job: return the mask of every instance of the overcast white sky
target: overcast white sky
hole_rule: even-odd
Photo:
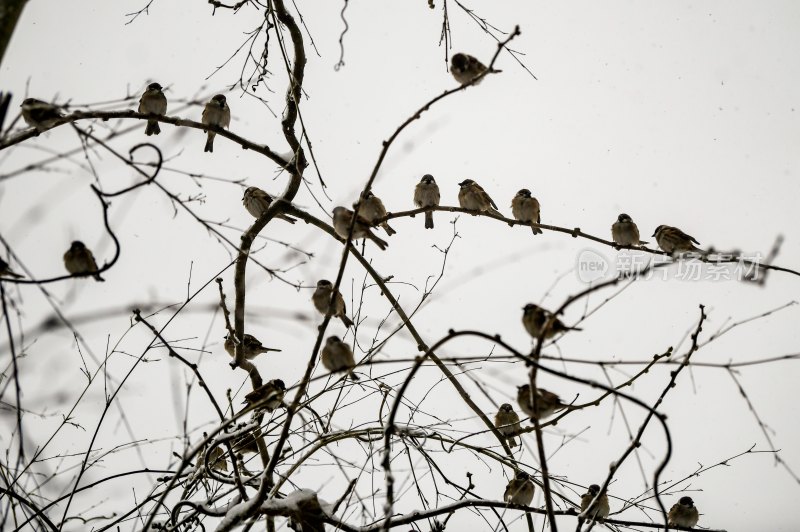
[[[457,183],[468,177],[480,182],[506,214],[515,191],[528,187],[541,202],[543,223],[578,228],[605,238],[620,211],[631,215],[647,238],[660,223],[679,226],[706,246],[766,254],[778,233],[787,237],[776,263],[796,269],[800,266],[797,211],[800,132],[800,5],[790,1],[644,2],[470,2],[466,5],[504,31],[519,23],[523,34],[512,44],[539,79],[535,81],[506,53],[497,62],[504,73],[443,101],[407,130],[392,149],[373,188],[391,212],[412,208],[412,189],[424,172],[436,176],[445,204],[456,205]],[[125,14],[143,7],[144,1],[68,3],[30,0],[0,69],[3,88],[13,91],[15,108],[25,95],[77,104],[114,100],[159,80],[172,100],[223,91],[239,78],[240,56],[214,75],[261,17],[249,7],[234,15],[198,1],[155,0],[148,14],[127,25]],[[311,167],[306,176],[325,208],[324,213],[304,187],[295,202],[322,217],[335,205],[352,203],[368,178],[384,138],[427,99],[453,86],[439,42],[442,0],[430,11],[425,2],[352,1],[346,11],[345,66],[338,70],[341,1],[298,2],[320,55],[309,46],[302,112],[331,201],[323,198]],[[614,264],[614,250],[555,232],[532,238],[530,230],[461,215],[442,282],[414,322],[430,344],[452,329],[475,328],[498,334],[522,350],[530,345],[520,321],[522,306],[531,300],[552,308],[585,286],[573,270],[583,251],[592,249]],[[227,251],[152,186],[112,201],[111,223],[124,245],[119,264],[106,274],[107,283],[67,282],[47,287],[92,348],[82,353],[90,367],[128,330],[132,305],[180,303],[192,291],[216,275],[231,259]],[[680,343],[695,325],[702,302],[710,315],[703,335],[797,299],[800,278],[775,272],[763,288],[737,282],[677,279],[673,268],[667,278],[635,283],[558,343],[565,358],[643,360]],[[76,164],[67,162],[0,181],[0,233],[36,277],[62,273],[61,256],[74,238],[84,240],[102,263],[113,249],[102,228],[99,207],[89,188],[94,176]],[[662,479],[677,479],[749,448],[769,446],[726,370],[698,368],[685,372],[663,406],[673,432],[674,456]],[[168,166],[219,178],[198,181],[166,171],[159,180],[174,193],[203,195],[192,207],[202,217],[243,229],[253,220],[242,207],[240,179],[275,193],[286,184],[270,162],[219,137],[213,155],[202,153],[202,132],[164,126],[155,141],[171,159]],[[796,531],[798,484],[766,454],[744,457],[692,480],[690,493],[702,513],[700,525],[714,529]],[[26,417],[39,445],[82,390],[81,356],[69,331],[32,332],[52,309],[35,286],[12,291],[21,305],[25,342],[23,406],[51,417]],[[185,371],[159,351],[133,373],[120,398],[134,437],[163,441],[120,453],[87,475],[83,484],[141,462],[164,468],[181,444]],[[248,331],[284,351],[258,363],[263,375],[296,383],[304,370],[316,330],[309,289],[296,290],[248,268]],[[551,472],[583,486],[601,481],[628,441],[622,421],[609,404],[572,414],[547,434],[548,450],[578,434],[549,461]],[[401,304],[415,305],[427,278],[442,269],[440,251],[452,237],[454,215],[435,214],[436,230],[424,232],[422,218],[396,220],[388,252],[366,248],[380,274],[393,276]],[[797,361],[743,368],[737,375],[788,465],[800,471],[800,431],[793,402],[798,373]],[[194,361],[205,344],[200,366],[219,400],[243,383],[241,372],[231,373],[221,344],[224,328],[212,309],[219,299],[213,283],[165,331]],[[741,361],[798,352],[800,307],[794,306],[730,332],[694,355],[697,362]],[[315,253],[311,261],[272,242],[255,255],[269,266],[298,264],[285,277],[308,286],[335,273],[342,247],[309,227],[271,223],[266,234]],[[272,93],[258,89],[278,116],[235,89],[228,94],[234,132],[286,152],[280,128],[285,76],[278,54],[272,55]],[[80,145],[70,127],[62,127],[0,154],[0,177],[59,150]],[[482,496],[500,498],[506,481],[502,468],[456,453],[437,456],[459,483],[469,470]],[[74,416],[86,430],[66,429],[44,455],[80,452],[96,425],[104,391],[97,384]],[[445,381],[423,402],[423,410],[455,420],[452,431],[479,431],[483,427]],[[520,364],[486,363],[472,367],[496,404],[507,401],[527,376]],[[466,51],[488,62],[495,43],[450,0],[453,51]],[[328,457],[297,474],[297,483],[335,501],[346,483]],[[150,482],[143,476],[106,486],[98,513],[146,492]],[[358,340],[367,347],[390,306],[373,287],[364,296],[367,315]],[[106,154],[93,161],[105,190],[116,190],[137,178]],[[643,491],[643,478],[632,458],[618,474],[610,493],[625,500]],[[378,395],[336,414],[335,427],[377,418]],[[114,409],[99,437],[104,450],[133,439]],[[641,456],[648,480],[664,449],[658,427],[649,427]],[[669,368],[650,371],[631,391],[652,402],[669,378]],[[359,299],[364,272],[351,258],[343,283],[346,300]],[[542,386],[583,402],[593,391],[543,376]],[[382,351],[386,358],[415,356],[416,345],[404,332]],[[118,349],[137,357],[151,338],[138,328],[123,339]],[[203,397],[194,391],[188,425],[193,429],[212,418]],[[488,354],[490,345],[461,341],[442,351],[444,356]],[[431,369],[409,391],[418,400],[439,379]],[[595,366],[554,364],[586,378],[605,379]],[[111,375],[121,379],[132,358],[119,352],[110,361]],[[114,145],[123,152],[144,139],[143,126]],[[464,511],[449,522],[457,530],[484,521]],[[334,451],[361,464],[368,460],[360,450],[343,445]],[[396,507],[400,512],[422,507],[413,490]],[[535,466],[535,443],[531,435],[520,459]],[[489,413],[497,407],[473,387],[473,398]],[[76,499],[73,512],[98,503],[96,496]],[[362,522],[356,505],[344,515],[351,524]],[[11,359],[3,336],[0,358],[4,369]],[[231,270],[223,275],[230,304],[233,296]],[[590,298],[590,310],[612,293],[604,291]],[[566,322],[579,320],[583,307],[567,311]],[[175,309],[168,309],[152,319],[162,326]],[[635,426],[642,414],[627,406],[628,420]],[[631,509],[617,518],[647,519]],[[3,421],[13,427],[12,410],[2,410]],[[627,378],[618,370],[608,370],[615,383]],[[106,319],[83,322],[86,314],[108,315]],[[358,491],[366,498],[372,489],[367,479]],[[54,459],[40,467],[45,474],[57,466]],[[199,120],[199,106],[182,114]],[[346,402],[367,393],[355,387]],[[524,520],[516,520],[508,529],[524,530]],[[681,495],[665,495],[668,506]],[[10,387],[2,400],[13,404]],[[395,386],[402,376],[383,379]],[[483,434],[474,442],[492,444]],[[225,230],[237,242],[239,231]]]

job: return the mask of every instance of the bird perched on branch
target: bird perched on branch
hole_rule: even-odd
[[[248,212],[255,218],[260,218],[269,207],[274,198],[268,193],[258,187],[250,186],[244,192],[242,202]],[[294,224],[297,219],[281,213],[274,217],[288,222]]]
[[[536,406],[536,410],[534,411],[530,385],[526,384],[517,388],[517,401],[523,413],[532,419],[536,418],[542,420],[569,406],[561,401],[558,395],[542,388],[537,388]]]
[[[73,241],[69,250],[64,254],[63,258],[65,267],[69,273],[73,275],[86,276],[91,275],[96,281],[103,282],[104,280],[98,272],[98,267],[92,252],[80,241]]]
[[[216,126],[222,128],[229,128],[231,118],[230,109],[226,102],[226,97],[221,94],[216,94],[212,99],[207,102],[202,113],[201,123],[211,126]],[[203,130],[207,132],[207,140],[204,151],[207,152],[213,152],[213,144],[216,133],[210,130]]]
[[[702,253],[702,250],[693,244],[700,244],[695,238],[685,233],[678,228],[664,225],[660,225],[656,229],[653,235],[655,237],[659,247],[665,252],[672,255],[688,252],[697,252]]]
[[[384,218],[388,213],[381,199],[374,195],[372,191],[367,191],[360,201],[354,204],[354,208],[358,205],[358,215],[364,219],[372,225],[379,219]],[[386,232],[390,236],[396,233],[394,229],[390,227],[387,221],[383,221],[380,225]]]
[[[451,59],[450,72],[459,84],[465,85],[487,70],[487,67],[474,57],[468,54],[460,53],[455,53]],[[492,69],[488,73],[499,73],[503,71]],[[479,84],[483,78],[474,83]]]
[[[316,288],[312,296],[312,301],[316,309],[324,316],[332,304],[333,308],[331,316],[340,318],[347,328],[352,327],[353,323],[346,315],[346,309],[345,302],[341,293],[337,290],[333,301],[331,305],[331,298],[333,295],[333,285],[329,280],[322,279],[317,282]]]
[[[515,436],[521,430],[520,425],[520,419],[510,404],[504,402],[500,407],[494,418],[494,423],[500,433],[506,437],[509,447],[517,447],[517,442]]]
[[[629,215],[623,213],[618,216],[617,222],[613,223],[611,227],[612,239],[616,244],[628,246],[638,246],[647,244],[647,242],[640,240],[640,234],[637,226]]]
[[[38,132],[42,132],[53,126],[59,119],[64,117],[57,106],[34,98],[26,98],[21,105],[21,113],[24,120],[29,126],[36,128]]]
[[[567,326],[550,312],[532,303],[527,303],[523,309],[523,313],[522,322],[527,332],[534,338],[539,338],[542,334],[543,329],[547,327],[547,331],[544,331],[543,338],[548,339],[558,334],[571,330],[578,331],[583,330],[580,328]]]
[[[668,513],[668,524],[672,526],[680,526],[692,528],[696,525],[699,519],[699,514],[698,510],[694,505],[693,501],[688,495],[680,498],[678,502],[672,506]]]
[[[221,446],[215,446],[209,451],[208,458],[207,462],[213,469],[221,471],[227,471],[228,467],[227,462],[225,458],[225,452]]]
[[[514,478],[509,481],[504,492],[504,501],[508,503],[524,505],[529,506],[533,499],[535,486],[531,479],[530,475],[522,471],[518,471]]]
[[[486,193],[484,189],[474,181],[469,178],[459,183],[460,189],[458,195],[459,203],[462,208],[474,211],[482,212],[486,212],[500,216],[502,216],[497,210],[497,206],[490,196]]]
[[[352,223],[354,214],[353,211],[342,206],[338,206],[333,209],[333,226],[335,231],[341,238],[346,239],[348,235],[350,227]],[[357,216],[352,236],[353,239],[367,238],[373,241],[381,250],[385,250],[389,244],[375,235],[370,228],[370,223],[360,216]]]
[[[512,214],[516,220],[524,222],[531,223],[531,227],[534,234],[542,234],[542,230],[532,224],[540,224],[540,205],[537,199],[533,197],[528,189],[521,189],[511,201]]]
[[[580,508],[582,513],[587,511],[591,505],[591,509],[587,513],[587,517],[590,519],[601,518],[606,519],[610,512],[608,497],[606,493],[598,496],[600,490],[600,486],[596,484],[589,485],[588,492],[583,495],[582,494]],[[597,498],[594,504],[590,503]]]
[[[414,195],[414,202],[417,207],[429,207],[438,206],[440,202],[440,191],[438,186],[435,181],[433,176],[429,174],[425,174],[415,188]],[[434,228],[433,215],[432,211],[425,212],[425,228],[430,229]]]
[[[162,87],[157,81],[149,84],[147,88],[140,98],[138,112],[144,114],[149,114],[162,116],[166,114],[167,110],[167,101],[166,97],[162,91]],[[146,136],[157,135],[161,132],[158,120],[148,120],[145,132]]]
[[[23,278],[24,276],[13,271],[7,262],[0,257],[0,277]]]
[[[271,412],[282,406],[286,390],[285,383],[280,379],[274,379],[263,384],[251,392],[245,395],[245,399],[244,403],[253,408],[264,408],[267,412]]]
[[[324,367],[332,372],[348,371],[350,378],[354,381],[359,380],[358,376],[354,374],[352,370],[355,366],[354,356],[351,348],[336,336],[329,336],[326,341],[321,353],[321,360]]]
[[[251,360],[262,353],[273,352],[281,352],[281,349],[265,347],[260,341],[251,334],[244,334],[242,343],[245,360]],[[225,349],[231,357],[235,357],[235,343],[231,335],[226,335],[224,345]]]

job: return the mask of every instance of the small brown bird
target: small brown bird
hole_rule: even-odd
[[[612,239],[617,244],[627,246],[638,246],[647,244],[647,242],[640,240],[640,234],[637,226],[629,215],[623,213],[618,216],[618,221],[611,225]]]
[[[229,128],[231,117],[230,109],[226,102],[226,97],[221,94],[217,94],[205,104],[201,119],[202,123],[211,126],[216,126],[222,128]],[[213,143],[216,133],[210,130],[203,130],[207,132],[207,140],[204,151],[207,152],[213,152]]]
[[[242,202],[248,212],[255,218],[260,218],[269,207],[274,198],[268,193],[258,187],[250,186],[244,192]],[[288,222],[294,224],[297,219],[281,213],[274,217]]]
[[[244,355],[246,360],[252,360],[261,353],[274,352],[281,352],[281,349],[271,348],[263,346],[259,340],[250,334],[244,334],[243,345]],[[235,357],[235,345],[234,341],[230,335],[225,336],[224,348],[232,358]]]
[[[501,435],[507,436],[507,440],[509,447],[517,447],[517,442],[515,436],[521,430],[520,423],[520,419],[510,404],[504,402],[500,407],[494,418],[494,423]]]
[[[248,453],[257,454],[259,451],[255,435],[251,431],[234,440],[233,444],[234,450],[238,453]]]
[[[487,70],[487,67],[474,57],[470,55],[462,53],[457,53],[452,56],[451,60],[450,71],[457,82],[463,85],[469,83],[476,77],[480,75]],[[499,73],[503,71],[492,69],[488,73]],[[474,83],[476,85],[480,83],[482,79]]]
[[[69,250],[64,254],[63,258],[65,267],[69,273],[73,275],[86,276],[91,275],[97,281],[103,282],[104,280],[98,272],[98,266],[92,253],[81,241],[73,241]]]
[[[699,519],[699,514],[698,510],[694,505],[693,501],[688,495],[680,498],[678,503],[674,504],[668,512],[668,524],[674,526],[680,526],[692,528],[696,525]]]
[[[206,463],[211,465],[213,469],[221,471],[227,471],[228,469],[227,462],[225,458],[225,452],[221,446],[214,446],[210,451],[208,455],[208,459]]]
[[[528,474],[520,470],[514,478],[509,481],[504,492],[504,501],[508,503],[524,505],[529,506],[533,499],[535,486]]]
[[[57,106],[34,98],[26,98],[21,105],[21,113],[24,120],[29,126],[36,128],[38,132],[42,132],[53,126],[60,119],[64,117]]]
[[[333,295],[333,284],[327,280],[323,279],[318,281],[316,288],[312,296],[312,301],[315,307],[323,316],[327,313],[331,303],[331,298]],[[340,318],[347,328],[351,327],[355,324],[346,316],[346,309],[345,302],[341,293],[337,290],[334,297],[332,316]]]
[[[523,313],[522,322],[527,332],[534,338],[539,338],[545,326],[548,328],[544,333],[543,338],[548,339],[554,336],[571,330],[576,331],[583,330],[580,328],[567,326],[559,319],[555,317],[548,311],[530,302],[523,307]]]
[[[346,239],[354,216],[353,211],[342,206],[338,206],[333,209],[333,226],[335,231],[341,238]],[[353,231],[352,238],[355,240],[363,238],[372,240],[381,250],[385,250],[389,244],[375,235],[370,228],[369,222],[358,215]]]
[[[529,384],[517,387],[517,401],[523,413],[527,415],[530,419],[536,418],[542,420],[569,406],[565,404],[560,400],[559,396],[542,388],[537,388],[537,395],[536,412],[533,408],[533,399],[530,391],[531,389]]]
[[[353,353],[350,347],[342,341],[336,336],[329,336],[326,341],[321,353],[321,360],[324,367],[332,372],[347,371],[350,377],[353,381],[359,380],[358,376],[353,373],[353,368],[355,368],[355,362]]]
[[[24,276],[13,271],[7,262],[0,257],[0,277],[23,278]]]
[[[653,235],[655,237],[659,247],[665,252],[672,255],[688,252],[698,252],[702,253],[702,250],[693,244],[700,244],[695,238],[674,227],[664,225],[660,225],[656,229]]]
[[[487,212],[495,215],[502,216],[497,210],[497,206],[489,195],[485,192],[483,188],[474,181],[469,178],[459,183],[460,188],[458,196],[460,206],[465,209],[481,212]]]
[[[581,496],[581,505],[580,503],[581,513],[586,512],[586,517],[590,519],[601,518],[606,519],[610,512],[608,497],[606,493],[604,493],[598,497],[598,493],[600,492],[600,486],[596,484],[589,485],[588,492]],[[587,510],[596,496],[597,498],[595,503],[591,505],[591,509],[588,513]]]
[[[381,199],[374,195],[372,191],[368,191],[358,204],[358,215],[373,225],[376,220],[383,218],[387,215],[387,211]],[[390,236],[397,232],[389,226],[388,222],[384,221],[380,225],[386,232]]]
[[[540,224],[540,205],[537,199],[533,197],[528,189],[521,189],[512,200],[511,204],[513,217],[519,221],[531,223],[531,227],[534,234],[542,234],[541,230],[532,224]]]
[[[144,114],[149,114],[162,116],[166,114],[167,110],[167,101],[166,97],[162,91],[162,86],[155,82],[150,84],[142,95],[139,102],[138,112]],[[148,120],[145,133],[148,136],[161,134],[158,120]]]
[[[438,186],[435,181],[433,176],[429,174],[425,174],[415,188],[414,195],[414,202],[417,207],[427,207],[438,206],[440,202],[440,191]],[[433,214],[432,210],[425,213],[425,229],[434,229]]]
[[[286,389],[284,382],[280,379],[274,379],[263,384],[251,392],[245,395],[245,399],[244,403],[250,407],[259,408],[264,408],[267,412],[271,412],[283,405],[283,400],[285,395]]]

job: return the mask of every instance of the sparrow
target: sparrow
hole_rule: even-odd
[[[250,432],[234,440],[233,444],[234,450],[238,453],[251,453],[255,454],[259,453],[259,451],[256,439],[253,433]]]
[[[358,206],[358,215],[372,224],[378,219],[387,216],[387,211],[381,199],[374,195],[372,191],[368,191],[357,204]],[[386,232],[390,236],[397,232],[389,226],[388,222],[384,221],[380,225]]]
[[[345,240],[348,235],[349,229],[353,219],[353,211],[341,206],[333,208],[333,224],[335,232]],[[379,238],[371,231],[369,222],[362,217],[358,216],[353,230],[352,239],[368,238],[374,242],[381,250],[385,250],[388,245],[388,243]]]
[[[285,395],[286,389],[284,382],[280,379],[273,379],[255,389],[251,392],[245,395],[245,399],[244,403],[251,407],[255,407],[264,408],[267,412],[271,412],[283,405],[283,400]]]
[[[165,115],[167,111],[167,100],[162,91],[162,87],[159,83],[155,82],[150,84],[142,95],[139,102],[138,112],[144,114],[160,115],[161,116]],[[145,133],[148,136],[161,134],[158,120],[148,120]]]
[[[491,198],[480,185],[469,178],[459,183],[460,188],[458,196],[460,206],[465,209],[481,212],[488,212],[499,216],[503,216],[496,210],[497,206]]]
[[[414,202],[417,207],[427,207],[438,206],[440,202],[440,191],[438,186],[435,181],[433,176],[429,174],[425,174],[415,188],[414,195]],[[434,227],[432,210],[425,213],[425,229],[431,229]]]
[[[36,128],[38,132],[42,132],[53,126],[59,119],[63,118],[63,115],[55,105],[33,98],[26,98],[21,105],[21,113],[24,120],[29,126]]]
[[[321,353],[321,359],[323,366],[331,372],[348,371],[350,377],[354,382],[360,379],[351,371],[355,366],[355,362],[353,353],[350,347],[339,339],[337,336],[329,336],[326,341]]]
[[[592,508],[587,517],[593,519],[599,517],[604,519],[608,517],[610,510],[607,494],[604,493],[598,497],[597,495],[600,491],[600,486],[596,484],[591,484],[588,489],[588,492],[581,496],[581,505],[580,503],[581,512],[585,512],[596,496],[597,501],[592,505]]]
[[[457,53],[452,56],[451,60],[450,71],[456,81],[463,85],[468,83],[488,69],[487,67],[474,57],[470,55],[462,53]],[[492,69],[488,73],[499,73],[503,71]],[[474,83],[479,84],[483,78]]]
[[[693,501],[690,497],[686,496],[680,498],[678,503],[674,504],[668,512],[668,524],[672,526],[680,526],[692,528],[696,525],[699,519],[699,513],[696,507],[694,506]]]
[[[99,275],[97,264],[91,251],[80,241],[73,241],[69,250],[64,254],[63,258],[65,267],[70,274],[77,275],[92,275],[95,280],[101,282],[106,281]]]
[[[228,469],[227,462],[225,458],[225,453],[224,449],[220,446],[215,446],[210,450],[208,458],[208,462],[212,468],[221,471],[227,471]]]
[[[699,243],[695,238],[674,227],[664,225],[660,225],[656,229],[653,235],[655,237],[659,247],[665,252],[671,255],[694,251],[699,252],[703,251],[694,245]]]
[[[569,406],[563,403],[557,395],[542,388],[537,388],[537,409],[534,413],[529,383],[517,388],[517,401],[523,413],[532,419],[536,418],[541,420],[551,416],[556,412]]]
[[[274,198],[268,193],[257,187],[251,186],[244,191],[242,202],[246,209],[253,217],[258,218],[267,210]],[[293,224],[296,222],[296,219],[287,215],[281,213],[276,215],[275,217]]]
[[[330,281],[323,279],[317,282],[316,288],[312,296],[312,301],[316,309],[324,316],[328,311],[333,293],[333,286]],[[352,321],[346,315],[346,309],[345,302],[341,293],[337,290],[334,297],[332,316],[340,318],[347,329],[354,325]]]
[[[537,199],[533,197],[528,189],[521,189],[511,201],[512,214],[516,220],[524,222],[540,224],[540,205]],[[531,224],[533,234],[542,234],[542,230]]]
[[[0,277],[23,278],[24,276],[13,271],[10,267],[8,263],[1,258],[0,259]]]
[[[623,213],[618,216],[617,222],[613,223],[611,227],[612,237],[613,241],[617,244],[627,246],[636,246],[648,244],[646,242],[640,240],[640,236],[638,228],[629,215]]]
[[[507,440],[509,447],[516,447],[517,443],[516,438],[513,436],[521,431],[520,424],[520,418],[514,411],[511,405],[507,403],[503,403],[500,407],[494,419],[494,423],[501,435],[507,436]]]
[[[202,113],[201,123],[211,126],[216,126],[222,128],[228,128],[230,124],[230,109],[226,103],[226,97],[221,94],[216,94],[212,99],[207,102]],[[207,152],[213,152],[213,143],[216,133],[209,130],[207,132],[207,140],[204,151]]]
[[[504,492],[504,501],[508,503],[524,505],[529,506],[533,499],[535,487],[529,475],[523,471],[519,471],[514,478],[509,481]]]
[[[281,352],[281,349],[271,348],[266,347],[255,337],[249,334],[244,334],[243,342],[244,356],[246,360],[251,360],[262,353],[273,352]],[[231,357],[235,357],[235,344],[231,336],[232,335],[226,335],[224,345],[225,349]]]
[[[560,319],[552,316],[552,313],[532,303],[527,303],[523,309],[523,313],[522,322],[527,332],[534,338],[539,338],[545,325],[549,322],[551,322],[544,334],[543,338],[548,339],[558,334],[571,330],[578,331],[583,330],[580,328],[566,326]]]

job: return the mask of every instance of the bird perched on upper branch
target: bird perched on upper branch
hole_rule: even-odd
[[[468,83],[487,70],[487,67],[474,57],[468,54],[462,53],[457,53],[452,56],[451,60],[450,71],[457,82],[463,85]],[[488,73],[499,73],[503,71],[492,69]],[[479,84],[483,78],[474,83]]]
[[[521,189],[512,200],[511,204],[512,210],[512,214],[516,220],[531,223],[531,227],[534,234],[542,234],[542,230],[532,224],[540,224],[540,205],[537,199],[531,195],[530,189]]]
[[[661,249],[665,252],[672,255],[688,252],[698,252],[702,253],[702,250],[693,244],[700,244],[695,238],[685,233],[678,228],[664,225],[660,225],[656,229],[653,235]]]
[[[612,238],[615,243],[621,245],[638,246],[647,244],[647,242],[640,240],[640,234],[637,226],[629,215],[623,213],[618,216],[618,220],[611,225]]]
[[[414,202],[417,207],[427,207],[438,206],[440,202],[440,191],[438,186],[435,181],[433,176],[429,174],[425,174],[415,188],[414,195]],[[434,228],[433,215],[432,211],[425,212],[425,228],[430,229]]]
[[[265,347],[257,338],[250,334],[245,333],[242,342],[242,344],[245,360],[251,360],[262,353],[273,352],[281,352],[281,349]],[[231,335],[226,335],[224,345],[225,349],[231,357],[235,357],[235,344]]]
[[[694,505],[693,501],[688,495],[680,498],[678,502],[672,506],[668,513],[668,524],[674,526],[680,526],[692,528],[696,525],[699,519],[699,511]]]
[[[598,493],[600,492],[600,486],[596,484],[589,485],[588,492],[581,496],[581,505],[580,503],[581,512],[586,512],[593,500],[597,497],[597,499],[595,503],[591,505],[591,509],[587,514],[588,518],[593,519],[598,517],[603,519],[607,518],[610,512],[608,497],[606,493],[604,493],[598,497]]]
[[[373,225],[376,220],[383,218],[387,215],[387,211],[381,199],[374,195],[373,191],[367,191],[365,195],[354,206],[358,205],[358,215]],[[390,236],[396,233],[394,229],[390,227],[387,221],[382,221],[381,226],[386,232]]]
[[[167,110],[167,100],[162,90],[162,86],[157,81],[149,84],[147,88],[140,98],[138,112],[144,114],[149,114],[162,116],[166,114]],[[148,120],[145,132],[146,136],[157,135],[161,132],[158,120]]]
[[[510,404],[504,402],[500,407],[494,418],[494,423],[501,435],[507,436],[507,440],[509,447],[517,447],[517,442],[515,436],[521,430],[520,425],[520,419]]]
[[[60,119],[64,116],[57,106],[34,98],[26,98],[21,105],[21,113],[24,120],[29,126],[36,128],[38,132],[43,132],[51,127]]]
[[[324,316],[328,311],[331,305],[331,298],[333,295],[333,284],[327,280],[323,279],[318,281],[316,288],[312,296],[312,301],[316,309]],[[337,290],[332,304],[333,308],[331,316],[340,318],[347,328],[352,327],[353,323],[346,315],[346,306],[342,294]]]
[[[267,412],[271,412],[282,406],[286,390],[285,383],[280,379],[272,379],[244,396],[245,402],[248,406],[258,408],[264,408]]]
[[[91,275],[97,281],[103,282],[104,280],[97,271],[99,269],[92,253],[81,241],[73,241],[69,250],[64,254],[63,258],[65,267],[70,274],[77,275]]]
[[[353,353],[350,347],[336,336],[329,336],[326,341],[321,353],[321,360],[324,367],[332,372],[347,371],[350,377],[354,381],[360,380],[358,376],[354,374],[352,370],[355,366],[355,362]]]
[[[274,199],[270,194],[259,188],[254,186],[249,186],[244,192],[242,202],[246,209],[253,217],[258,218],[267,210]],[[274,217],[288,222],[294,224],[297,219],[281,213]]]
[[[532,419],[536,418],[542,420],[554,414],[559,410],[570,407],[562,402],[558,395],[542,388],[537,388],[536,407],[535,411],[533,407],[533,398],[531,394],[531,389],[529,384],[517,387],[517,402],[523,412]]]
[[[567,326],[550,312],[532,303],[527,303],[523,309],[523,313],[522,322],[527,332],[534,338],[539,338],[544,328],[548,327],[544,333],[543,338],[548,339],[558,334],[571,330],[578,331],[583,330],[580,328]]]
[[[533,499],[535,488],[529,474],[519,470],[514,478],[509,481],[504,492],[504,501],[509,503],[529,506]]]
[[[211,126],[216,126],[222,128],[229,128],[231,117],[230,109],[226,102],[226,97],[221,94],[216,94],[212,99],[207,102],[202,113],[201,123]],[[213,144],[216,133],[210,130],[203,130],[207,132],[207,141],[204,150],[206,152],[213,152]]]
[[[497,206],[490,196],[486,193],[484,189],[474,181],[469,178],[459,183],[460,188],[458,196],[460,206],[465,209],[481,212],[486,212],[500,216],[502,216],[497,210]]]
[[[333,209],[333,226],[336,233],[346,240],[354,215],[353,211],[342,206],[338,206]],[[389,244],[375,235],[370,228],[369,222],[360,216],[357,216],[352,236],[353,239],[367,238],[373,241],[381,250],[385,250]]]

